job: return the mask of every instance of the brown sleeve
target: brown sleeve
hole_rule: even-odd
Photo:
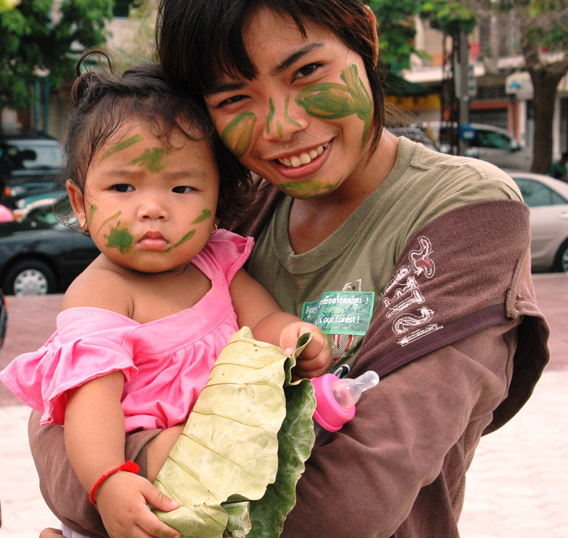
[[[97,509],[88,501],[88,493],[83,489],[68,460],[64,444],[63,426],[40,426],[41,413],[33,410],[29,420],[28,431],[31,450],[38,473],[41,493],[47,505],[58,519],[72,530],[93,538],[108,538]],[[140,476],[147,476],[146,444],[162,431],[160,430],[148,430],[132,434],[127,438],[125,450],[125,459],[135,461],[140,467]]]
[[[428,223],[405,247],[375,314],[351,374],[354,377],[371,368],[390,373],[358,403],[356,417],[337,433],[320,436],[298,484],[296,506],[285,522],[283,538],[353,537],[364,538],[378,537],[417,538],[458,535],[457,523],[463,502],[465,474],[482,433],[503,424],[525,404],[548,359],[548,326],[535,304],[530,273],[528,209],[520,202],[484,202],[459,208]],[[382,365],[394,357],[403,360],[414,356],[413,361],[392,371]]]

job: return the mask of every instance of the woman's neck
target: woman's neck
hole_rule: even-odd
[[[342,184],[336,191],[325,196],[306,200],[294,199],[292,206],[289,222],[289,234],[291,247],[297,255],[313,249],[333,233],[353,212],[361,203],[385,181],[395,164],[397,156],[399,142],[397,137],[384,130],[377,148],[370,160],[365,159]]]

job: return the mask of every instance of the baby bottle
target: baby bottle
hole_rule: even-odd
[[[312,379],[315,391],[317,406],[313,417],[321,427],[332,432],[338,431],[343,425],[355,416],[355,405],[363,392],[377,385],[379,381],[379,376],[376,372],[371,370],[354,379],[348,378],[342,379],[333,374],[326,374],[320,377]]]

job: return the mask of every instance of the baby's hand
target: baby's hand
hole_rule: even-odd
[[[167,497],[158,490],[146,479],[138,475],[128,472],[118,472],[105,480],[98,490],[96,499],[98,508],[106,530],[111,538],[145,538],[149,536],[163,538],[179,538],[180,536],[178,532],[161,522],[153,512],[148,508],[147,504],[163,511],[171,511],[180,505]]]
[[[332,358],[332,348],[328,335],[315,325],[300,321],[287,325],[282,331],[280,339],[280,346],[284,351],[284,355],[291,355],[294,351],[297,340],[301,335],[309,332],[312,336],[311,340],[300,356],[293,370],[294,377],[300,377],[311,378],[320,376],[328,372],[331,366]]]

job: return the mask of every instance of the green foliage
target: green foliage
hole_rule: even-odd
[[[367,0],[366,2],[371,8],[375,14],[379,31],[379,38],[381,49],[381,63],[388,66],[395,72],[408,67],[410,63],[411,53],[424,54],[414,48],[414,41],[415,33],[414,16],[419,13],[423,0]]]
[[[477,23],[477,14],[465,1],[431,0],[427,0],[422,4],[421,17],[429,22],[431,26],[447,35],[456,37],[462,29],[468,34],[472,32]]]
[[[102,45],[105,41],[105,23],[111,15],[112,0],[63,0],[56,10],[54,0],[23,0],[10,10],[1,12],[0,25],[0,109],[6,106],[14,109],[25,110],[34,102],[35,96],[33,89],[37,76],[37,71],[49,72],[51,86],[58,89],[64,81],[73,79],[75,62],[83,49]]]

